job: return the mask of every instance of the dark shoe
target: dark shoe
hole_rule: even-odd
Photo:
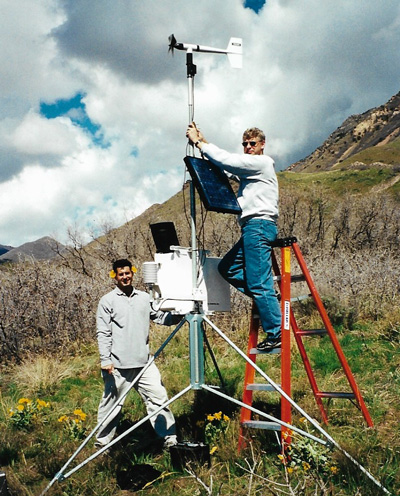
[[[268,352],[281,347],[281,338],[280,336],[276,338],[270,338],[267,336],[263,341],[257,344],[257,350],[259,351]]]

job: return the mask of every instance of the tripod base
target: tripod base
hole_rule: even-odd
[[[123,433],[68,472],[63,474],[67,467],[87,443],[90,438],[102,424],[97,426],[40,495],[43,496],[56,481],[63,481],[88,463],[102,454],[136,429],[191,390],[197,391],[204,390],[239,406],[248,409],[259,416],[276,423],[285,428],[290,429],[323,445],[330,446],[332,440],[320,427],[318,423],[305,412],[276,384],[253,362],[217,327],[202,313],[193,313],[186,316],[178,325],[161,346],[149,363],[154,360],[182,327],[184,323],[188,321],[189,327],[190,369],[190,384],[149,415],[143,418]],[[203,353],[204,341],[204,321],[240,355],[255,368],[260,375],[264,377],[271,386],[283,396],[306,418],[321,432],[328,437],[328,441],[322,440],[311,434],[285,422],[227,395],[214,386],[205,384],[204,379],[204,357]]]

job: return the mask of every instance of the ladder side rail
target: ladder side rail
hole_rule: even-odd
[[[256,306],[253,301],[251,316],[250,327],[247,352],[247,356],[255,365],[256,361],[256,354],[251,352],[254,347],[256,349],[258,337],[258,330],[260,323],[259,317],[255,317]],[[242,402],[248,406],[252,406],[253,396],[253,390],[248,389],[248,385],[254,383],[255,377],[255,367],[251,366],[246,360],[244,379]],[[248,444],[245,436],[245,430],[244,423],[250,421],[252,416],[252,412],[250,409],[242,407],[240,414],[240,416],[238,446],[238,453]]]
[[[290,304],[291,290],[291,253],[290,246],[281,247],[281,279],[280,283],[281,301],[281,311],[282,315],[281,328],[281,389],[291,398],[291,354],[290,331],[290,318],[291,308]],[[286,423],[290,424],[292,420],[292,412],[291,405],[286,398],[281,397],[281,419]],[[287,436],[287,429],[282,428],[282,432],[283,440],[286,436],[286,442],[291,441]]]
[[[361,409],[368,426],[372,427],[373,423],[362,397],[346,358],[343,352],[332,325],[324,306],[308,270],[300,249],[297,243],[293,243],[292,247],[298,262],[305,277],[307,284],[324,324],[345,374],[348,380],[350,386]]]
[[[254,317],[255,307],[254,302],[253,304],[251,320],[248,344],[247,355],[250,360],[255,363],[257,354],[251,352],[251,350],[257,346],[258,333],[259,323],[259,317]],[[252,404],[253,391],[247,389],[248,384],[253,384],[255,377],[255,368],[251,366],[247,361],[246,363],[245,370],[244,383],[244,387],[242,399],[243,403],[250,405]],[[251,416],[251,411],[247,409],[242,409],[240,419],[241,424],[243,421],[250,420]]]
[[[318,407],[319,409],[324,423],[328,423],[328,419],[327,414],[320,396],[317,394],[320,393],[310,362],[300,335],[298,334],[299,328],[292,308],[290,308],[290,325],[292,329],[306,372],[310,384]],[[274,252],[272,250],[272,263],[274,272],[278,279],[278,284],[282,295],[282,280],[281,271]],[[293,248],[293,242],[289,245]],[[281,256],[283,256],[283,251],[281,251]],[[291,278],[288,283],[291,284]]]
[[[260,321],[259,317],[254,317],[256,311],[256,307],[253,301],[247,353],[247,357],[254,363],[256,362],[257,353],[252,353],[252,349],[256,349],[258,338],[258,330],[260,325]],[[246,361],[242,402],[250,406],[252,405],[253,397],[253,390],[248,388],[248,385],[254,384],[255,376],[255,367],[253,367]],[[246,439],[244,434],[245,430],[245,422],[250,423],[252,416],[252,410],[242,407],[240,415],[239,440],[238,445],[239,453],[246,445]],[[277,277],[279,288],[281,289],[280,269],[273,248],[271,251],[271,260],[273,272]]]

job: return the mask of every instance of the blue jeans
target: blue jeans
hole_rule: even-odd
[[[262,326],[268,337],[273,339],[279,337],[281,333],[281,311],[274,287],[271,258],[271,244],[277,237],[277,227],[274,222],[264,219],[251,218],[243,224],[241,238],[223,258],[219,264],[219,273],[233,286],[243,293],[253,298],[259,314]]]

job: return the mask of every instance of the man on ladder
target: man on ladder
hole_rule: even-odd
[[[219,167],[239,180],[238,201],[242,211],[238,218],[241,229],[241,238],[223,258],[219,265],[219,271],[224,278],[241,292],[253,298],[266,337],[256,346],[259,351],[269,352],[281,346],[281,311],[274,287],[271,259],[272,244],[277,237],[278,201],[278,185],[273,158],[263,154],[265,145],[265,134],[258,128],[247,129],[244,133],[242,143],[244,154],[230,153],[208,142],[193,122],[188,128],[186,135],[202,154]]]

